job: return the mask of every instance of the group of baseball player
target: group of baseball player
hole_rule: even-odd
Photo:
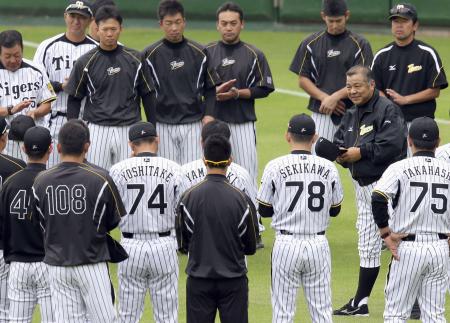
[[[32,61],[23,58],[23,39],[16,29],[0,32],[0,152],[0,282],[0,322],[31,322],[34,308],[39,303],[42,322],[138,322],[143,315],[146,292],[150,292],[155,322],[178,322],[178,252],[188,254],[186,298],[188,322],[214,322],[217,309],[222,322],[248,322],[248,282],[245,256],[262,247],[260,233],[264,230],[259,217],[270,217],[276,234],[271,259],[271,296],[274,322],[294,322],[298,288],[303,288],[312,322],[332,322],[332,315],[369,316],[368,300],[379,272],[382,243],[393,253],[385,290],[384,322],[405,322],[410,316],[426,322],[445,322],[445,297],[449,284],[449,253],[450,215],[448,193],[450,181],[450,144],[440,146],[439,128],[433,119],[440,90],[448,86],[439,55],[431,46],[414,38],[419,24],[417,9],[408,3],[396,4],[389,13],[394,41],[373,55],[367,39],[346,29],[350,13],[345,0],[323,0],[321,14],[327,28],[302,40],[289,69],[299,76],[299,86],[311,96],[308,106],[313,115],[299,114],[290,118],[285,137],[292,152],[267,163],[258,190],[255,99],[267,97],[275,88],[268,63],[262,51],[240,39],[245,17],[239,5],[228,1],[218,8],[216,15],[220,40],[205,46],[184,37],[186,21],[183,5],[177,0],[161,0],[157,12],[163,37],[140,52],[119,43],[123,19],[113,1],[98,0],[92,4],[85,1],[70,1],[64,11],[66,31],[41,42]],[[343,306],[333,312],[331,301],[331,255],[326,233],[330,220],[341,212],[343,189],[335,162],[350,171],[356,191],[358,243],[360,263],[357,293]],[[119,282],[118,314],[107,262],[117,262]],[[119,244],[108,233],[118,226],[122,235]],[[147,121],[141,121],[141,104]]]

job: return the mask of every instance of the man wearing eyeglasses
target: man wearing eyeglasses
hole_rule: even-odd
[[[434,118],[436,107],[436,98],[440,95],[440,90],[446,88],[448,85],[441,60],[436,50],[429,45],[414,38],[419,26],[417,9],[412,5],[407,3],[401,3],[394,6],[390,11],[389,17],[394,41],[376,53],[371,67],[375,76],[376,87],[385,95],[400,106],[408,126],[415,118],[426,116]],[[408,148],[408,158],[412,153]]]

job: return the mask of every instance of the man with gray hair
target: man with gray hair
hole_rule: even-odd
[[[346,87],[348,95],[354,106],[347,110],[334,137],[334,142],[345,151],[336,159],[343,167],[349,169],[355,186],[358,214],[356,226],[358,231],[358,247],[360,259],[360,264],[358,288],[354,297],[340,309],[334,311],[333,315],[369,316],[367,302],[380,269],[381,239],[371,211],[371,195],[374,187],[386,168],[394,162],[404,158],[406,154],[406,126],[400,110],[396,104],[384,97],[380,96],[378,90],[376,90],[372,72],[368,67],[358,65],[349,69],[346,74]]]

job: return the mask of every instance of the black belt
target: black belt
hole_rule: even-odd
[[[280,230],[280,233],[283,235],[294,235],[294,233],[292,233],[286,230]],[[314,234],[319,235],[325,235],[325,231],[321,231],[321,232],[314,233]],[[305,234],[303,235],[307,235],[309,234]],[[303,234],[298,234],[301,235]],[[311,235],[313,235],[312,233]]]
[[[126,232],[122,232],[122,236],[125,238],[129,238],[131,239],[133,238],[135,234],[133,233]],[[171,235],[171,231],[168,231],[164,232],[158,232],[159,237],[166,237]]]
[[[402,237],[402,241],[415,241],[416,237],[416,235],[414,234],[409,234],[409,235],[403,238]],[[444,239],[448,239],[448,238],[447,234],[439,233],[438,234],[439,239],[444,240]]]
[[[51,119],[53,119],[59,116],[66,117],[67,117],[67,114],[59,111],[57,111],[57,112],[53,114],[52,112],[51,117]]]

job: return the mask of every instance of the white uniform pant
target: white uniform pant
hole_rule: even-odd
[[[371,204],[371,198],[372,192],[376,184],[376,182],[366,186],[361,186],[355,181],[353,181],[356,194],[357,210],[358,214],[357,219],[356,226],[358,233],[358,248],[360,260],[360,266],[366,268],[371,268],[380,267],[380,261],[382,241],[380,237],[378,228],[374,221]]]
[[[48,168],[50,168],[54,166],[60,162],[60,158],[57,149],[59,131],[63,125],[67,120],[68,119],[64,116],[54,116],[56,117],[51,117],[49,123],[49,130],[52,137],[53,146],[53,150],[51,154],[50,155],[48,162]]]
[[[416,235],[416,241],[402,241],[398,249],[399,261],[392,260],[389,269],[388,278],[385,289],[385,299],[384,322],[390,323],[407,322],[414,303],[417,297],[421,311],[421,321],[425,323],[431,322],[440,323],[446,322],[444,313],[445,309],[445,300],[448,283],[449,247],[447,240],[439,240],[436,234],[432,235]]]
[[[0,249],[0,323],[8,322],[9,313],[9,303],[8,294],[7,289],[8,291],[8,285],[9,265],[5,263],[3,256],[3,250]]]
[[[12,157],[22,160],[26,162],[27,161],[27,157],[24,151],[22,150],[23,142],[12,140],[8,140],[6,147],[6,152],[3,152],[6,154]]]
[[[200,141],[202,125],[201,121],[196,121],[196,122],[185,124],[174,124],[156,123],[156,127],[157,133],[160,138],[160,142],[158,151],[158,155],[173,161],[181,165],[198,159],[202,157],[201,139]]]
[[[91,144],[88,152],[87,159],[90,162],[107,170],[111,169],[111,166],[131,156],[131,149],[128,144],[128,131],[131,126],[105,126],[89,123],[88,125],[90,132]]]
[[[311,118],[314,120],[316,127],[316,133],[321,137],[323,137],[332,142],[339,125],[336,125],[333,123],[330,115],[323,114],[315,112],[312,112]]]
[[[99,323],[109,322],[113,323],[117,322],[116,310],[113,304],[111,292],[111,283],[107,265],[104,261],[100,263],[74,266],[54,266],[48,265],[49,269],[50,285],[52,297],[52,303],[56,322],[61,323],[85,323],[88,316],[90,322]]]
[[[143,240],[123,238],[120,242],[129,255],[129,258],[119,264],[118,274],[119,278],[119,312],[120,322],[139,322],[143,313],[145,296],[148,290],[149,290],[153,308],[154,322],[159,323],[174,323],[178,322],[178,282],[179,270],[177,252],[177,243],[174,237],[169,236],[167,237],[155,238],[151,240]]]
[[[256,185],[258,178],[258,163],[256,145],[256,128],[254,122],[238,123],[229,123],[231,133],[231,137],[230,139],[232,150],[231,154],[234,162],[245,168],[249,173],[251,178]]]
[[[271,289],[273,313],[272,320],[273,323],[293,323],[295,314],[298,287],[302,286],[311,317],[312,323],[325,322],[332,322],[331,283],[331,261],[329,245],[325,235],[316,235],[302,236],[277,234],[272,253],[272,285]]]
[[[20,322],[24,323],[32,321],[33,312],[37,304],[40,304],[41,322],[55,322],[52,307],[50,288],[48,278],[48,270],[47,265],[42,262],[32,262],[28,263],[22,262],[12,262],[10,266],[10,270],[8,282],[8,297],[10,302],[9,317],[9,322]]]

